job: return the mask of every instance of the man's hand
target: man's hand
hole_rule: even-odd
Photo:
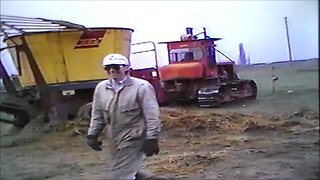
[[[147,157],[151,157],[150,156],[158,154],[160,150],[159,147],[158,140],[156,139],[146,139],[143,146],[143,150]]]
[[[93,149],[93,150],[97,151],[101,151],[102,142],[97,140],[98,138],[98,136],[96,135],[88,135],[87,138],[87,145]]]

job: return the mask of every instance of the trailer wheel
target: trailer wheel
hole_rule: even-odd
[[[0,122],[11,124],[17,127],[23,128],[23,127],[29,123],[31,119],[34,112],[34,111],[30,105],[26,101],[21,98],[18,98],[14,96],[8,95],[4,95],[1,97],[0,108]],[[6,114],[8,115],[3,115]],[[10,118],[8,117],[11,116]]]
[[[77,113],[77,118],[81,120],[87,120],[89,121],[91,117],[92,106],[92,102],[85,104],[80,107]]]

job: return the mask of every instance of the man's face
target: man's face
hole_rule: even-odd
[[[110,78],[121,79],[125,77],[126,75],[126,71],[128,70],[128,66],[115,64],[111,64],[113,65],[108,65],[104,67],[104,68],[110,77]]]

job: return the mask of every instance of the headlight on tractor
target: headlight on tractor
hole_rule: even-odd
[[[163,90],[165,87],[165,83],[161,81],[160,82],[160,86]]]
[[[200,89],[198,92],[198,94],[214,94],[219,93],[219,89]]]

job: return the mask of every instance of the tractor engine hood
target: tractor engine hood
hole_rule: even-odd
[[[159,69],[160,80],[163,81],[173,80],[178,79],[194,79],[201,78],[203,75],[204,68],[201,62],[189,62],[187,63],[183,63],[171,64],[164,66],[160,68]]]

